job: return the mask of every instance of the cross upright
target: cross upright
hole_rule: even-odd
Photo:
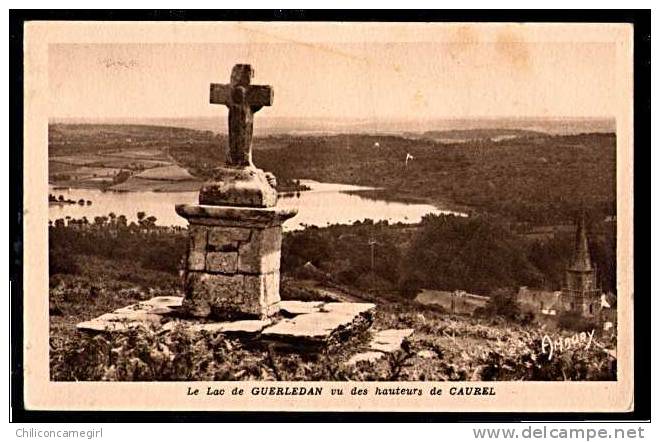
[[[233,67],[229,84],[210,84],[210,104],[225,104],[229,109],[228,123],[229,135],[229,151],[228,166],[247,167],[252,166],[252,157],[251,146],[253,130],[253,115],[264,106],[271,106],[273,102],[273,88],[268,85],[250,85],[254,72],[252,66],[248,64],[238,64]]]

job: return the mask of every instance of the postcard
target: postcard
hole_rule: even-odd
[[[26,409],[47,410],[386,411],[517,412],[624,412],[633,409],[633,226],[632,222],[633,98],[633,27],[622,23],[275,22],[76,21],[26,21],[24,45],[24,389]]]

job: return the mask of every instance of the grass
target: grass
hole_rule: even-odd
[[[93,336],[77,333],[74,324],[151,297],[162,295],[181,295],[178,275],[149,269],[134,260],[116,260],[98,257],[86,257],[78,262],[80,270],[77,274],[59,274],[51,276],[50,354],[52,379],[57,381],[72,380],[103,381],[268,380],[336,380],[340,381],[409,380],[429,381],[474,380],[610,380],[615,378],[615,365],[603,350],[594,345],[591,349],[580,348],[563,352],[549,361],[542,353],[541,340],[543,335],[569,336],[572,332],[531,324],[520,324],[497,318],[482,319],[449,315],[441,308],[420,305],[393,294],[369,294],[358,290],[284,278],[282,292],[288,298],[311,300],[328,298],[324,293],[335,293],[343,300],[376,302],[378,306],[372,329],[413,328],[414,334],[399,351],[372,362],[361,362],[354,366],[345,365],[350,356],[366,346],[367,335],[357,336],[332,352],[316,354],[278,352],[269,347],[253,346],[225,336],[190,332],[182,328],[166,333],[156,333],[148,329],[137,329],[125,335]],[[598,335],[599,346],[616,347],[613,335]]]
[[[372,362],[365,361],[351,367],[346,364],[351,355],[364,348],[368,335],[358,336],[330,353],[315,354],[280,352],[268,347],[250,345],[220,334],[192,333],[184,329],[176,329],[167,333],[155,333],[147,329],[138,329],[128,334],[108,336],[82,336],[64,331],[76,320],[136,301],[144,295],[138,290],[129,295],[108,297],[103,293],[92,296],[93,301],[84,303],[83,309],[75,305],[83,300],[69,299],[63,303],[66,321],[53,320],[51,331],[51,375],[54,380],[123,381],[247,380],[330,381],[396,381],[555,380],[614,380],[613,366],[607,355],[597,348],[565,351],[550,360],[541,351],[542,330],[497,320],[486,321],[467,317],[451,317],[440,311],[408,304],[380,302],[373,329],[412,328],[416,331],[399,351]]]

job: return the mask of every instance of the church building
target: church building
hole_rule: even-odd
[[[561,292],[562,303],[565,309],[579,313],[586,317],[593,317],[598,315],[601,305],[601,290],[597,281],[597,272],[591,260],[585,223],[583,214],[578,221],[575,239],[575,246],[573,255],[570,263],[566,271],[565,282]]]
[[[560,291],[552,291],[525,287],[520,287],[516,297],[518,303],[524,311],[538,312],[544,315],[554,316],[567,311],[575,312],[584,317],[601,317],[603,306],[609,310],[609,305],[603,301],[604,296],[598,284],[596,268],[591,259],[584,215],[578,221],[575,236],[575,244],[572,256],[566,269],[564,283]]]

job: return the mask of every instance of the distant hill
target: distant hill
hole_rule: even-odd
[[[585,118],[563,117],[539,118],[449,118],[404,120],[398,119],[359,119],[303,117],[299,118],[283,117],[269,117],[257,115],[254,128],[255,135],[260,136],[275,134],[310,135],[322,135],[356,133],[383,134],[417,134],[433,131],[450,131],[484,129],[509,130],[513,129],[565,135],[585,133],[613,133],[616,129],[615,119],[609,118]],[[225,134],[227,130],[226,111],[218,111],[218,117],[154,118],[57,118],[51,119],[50,124],[99,124],[165,126],[199,130]]]
[[[432,139],[441,142],[463,142],[479,140],[501,141],[518,137],[547,135],[547,133],[538,131],[518,129],[485,129],[481,128],[479,129],[447,130],[441,131],[428,131],[421,134],[422,137]]]
[[[386,134],[280,135],[256,136],[254,140],[254,161],[257,166],[275,174],[281,183],[293,183],[301,178],[323,182],[352,184],[381,188],[388,199],[423,201],[443,207],[465,208],[478,213],[486,212],[514,221],[536,224],[559,224],[572,222],[575,210],[582,204],[604,216],[614,215],[616,207],[616,136],[612,132],[569,135],[546,134],[531,128],[521,129],[481,127],[426,131],[415,136]],[[52,183],[76,187],[86,184],[100,186],[96,181],[103,178],[105,185],[126,190],[145,189],[148,185],[158,189],[196,189],[226,158],[226,136],[212,132],[170,127],[129,125],[58,125],[49,127],[49,151]],[[175,164],[185,168],[195,181],[176,173],[177,169],[162,169]],[[118,169],[130,171],[131,177],[125,181],[119,180]],[[462,142],[442,142],[432,138],[439,136],[452,140],[471,138]],[[174,180],[165,178],[173,174],[179,177]],[[165,156],[170,162],[163,165]],[[409,154],[414,159],[405,161]]]

